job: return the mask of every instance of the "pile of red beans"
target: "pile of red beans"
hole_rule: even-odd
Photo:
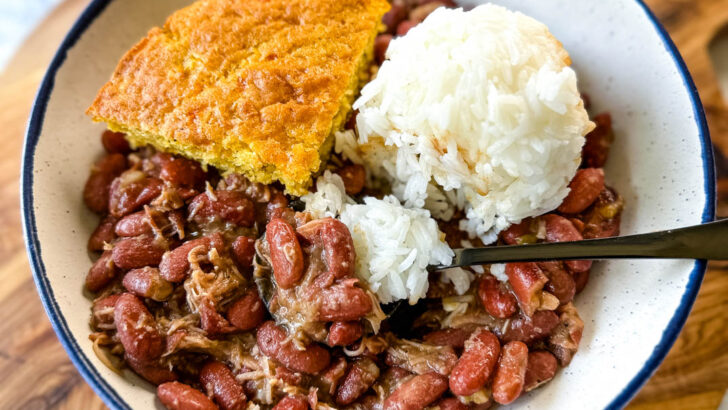
[[[311,220],[309,214],[294,211],[278,187],[254,184],[237,174],[224,178],[190,160],[145,148],[132,152],[121,134],[105,132],[101,140],[108,153],[96,163],[83,192],[87,207],[103,216],[88,242],[89,251],[101,253],[87,274],[86,288],[97,295],[92,307],[92,340],[113,358],[112,366],[127,367],[158,387],[158,397],[168,408],[244,408],[248,402],[279,408],[349,407],[356,408],[486,408],[495,403],[506,403],[552,379],[559,367],[568,365],[577,350],[584,325],[571,301],[585,287],[592,262],[580,261],[505,264],[508,282],[501,282],[485,269],[465,296],[464,310],[445,321],[444,302],[461,297],[433,276],[425,312],[412,322],[408,337],[384,324],[377,335],[365,319],[379,304],[353,274],[355,255],[347,227],[334,219]],[[582,168],[571,183],[571,192],[556,212],[529,219],[502,232],[500,241],[506,244],[567,241],[617,235],[622,204],[618,195],[604,184],[603,165],[611,139],[609,115],[597,116],[598,128],[588,136]],[[253,276],[267,270],[271,272],[275,290],[269,304],[264,304]],[[361,189],[360,169],[352,165],[338,168],[352,194]],[[193,291],[197,275],[206,279],[204,292]],[[290,312],[305,319],[295,327]],[[266,364],[258,366],[240,359],[241,352],[247,359]]]
[[[332,218],[315,220],[297,208],[296,199],[285,196],[281,186],[254,184],[241,175],[222,175],[191,160],[147,148],[132,150],[122,134],[106,131],[101,137],[106,154],[95,163],[84,190],[85,205],[102,218],[88,241],[88,250],[98,256],[86,276],[86,289],[94,295],[91,322],[93,347],[104,363],[115,369],[127,368],[156,386],[158,399],[169,409],[243,409],[253,405],[277,409],[339,408],[382,409],[486,409],[496,403],[507,404],[552,379],[560,367],[568,366],[578,348],[584,325],[571,301],[587,284],[591,261],[506,263],[503,274],[509,281],[499,281],[485,265],[466,295],[458,295],[433,272],[427,297],[415,306],[396,307],[385,321],[378,300],[354,275],[356,255],[347,226]],[[595,116],[597,128],[586,137],[582,166],[570,184],[571,192],[556,211],[516,224],[500,234],[500,244],[570,241],[618,235],[622,203],[618,193],[605,185],[603,168],[613,139],[609,114]],[[454,6],[448,0],[396,3],[384,19],[388,32],[377,37],[376,52],[380,63],[392,35],[402,35],[438,6]],[[333,159],[331,169],[343,177],[348,195],[362,194],[366,171],[360,166]],[[460,247],[463,237],[455,221],[440,225],[452,247]]]

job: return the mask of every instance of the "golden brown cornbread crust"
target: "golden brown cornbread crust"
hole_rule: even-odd
[[[202,0],[174,13],[161,28],[154,28],[122,58],[109,82],[103,86],[87,113],[96,121],[106,121],[111,129],[126,132],[133,145],[151,144],[158,149],[180,154],[228,171],[243,173],[255,181],[266,183],[280,180],[291,194],[302,194],[311,183],[311,175],[319,170],[322,158],[331,147],[330,135],[342,126],[359,86],[360,73],[367,68],[382,15],[390,8],[386,0]]]

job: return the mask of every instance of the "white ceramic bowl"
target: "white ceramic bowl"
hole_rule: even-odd
[[[98,219],[83,206],[81,192],[91,164],[102,153],[98,138],[104,126],[92,123],[83,113],[102,84],[107,80],[121,55],[153,26],[162,24],[166,16],[190,1],[180,0],[94,0],[71,30],[58,51],[39,90],[27,131],[22,176],[22,206],[27,247],[40,296],[61,342],[86,380],[111,408],[152,408],[156,405],[152,387],[128,372],[124,378],[104,367],[94,354],[88,337],[90,300],[83,295],[83,280],[91,262],[85,244]],[[546,23],[570,52],[579,75],[580,88],[589,94],[596,111],[608,110],[612,113],[617,137],[607,168],[607,179],[627,200],[621,229],[624,234],[646,232],[706,222],[714,218],[714,180],[711,147],[700,101],[684,64],[666,33],[639,0],[505,0],[496,2],[518,9]],[[625,405],[661,362],[680,331],[701,283],[705,267],[704,261],[613,261],[596,263],[588,289],[576,299],[586,326],[580,350],[571,364],[546,386],[518,400],[515,407],[572,409],[618,407]]]

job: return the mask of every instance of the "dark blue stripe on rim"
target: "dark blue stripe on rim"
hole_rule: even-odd
[[[116,409],[130,409],[130,407],[100,375],[80,349],[78,343],[71,333],[64,318],[61,314],[46,276],[36,229],[32,192],[34,159],[35,150],[40,134],[48,101],[54,85],[56,73],[65,60],[68,51],[103,10],[112,0],[93,0],[78,19],[61,44],[49,67],[39,88],[29,121],[24,146],[21,182],[21,208],[26,246],[34,278],[42,302],[54,329],[71,360],[87,382],[109,407]],[[672,346],[684,324],[699,290],[706,267],[706,260],[697,260],[692,271],[680,305],[665,330],[661,339],[642,368],[607,408],[616,409],[624,407],[657,368]],[[696,87],[678,50],[663,27],[642,0],[634,0],[640,5],[662,39],[668,52],[672,55],[690,95],[695,119],[699,128],[705,179],[706,204],[702,216],[703,223],[715,219],[715,182],[712,146],[703,109]]]

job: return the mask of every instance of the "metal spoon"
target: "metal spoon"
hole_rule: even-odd
[[[428,270],[438,270],[456,267],[496,263],[580,259],[614,259],[625,258],[629,259],[646,258],[728,260],[728,218],[700,225],[651,233],[643,234],[568,242],[486,247],[465,249],[454,249],[455,255],[451,264],[447,266],[431,266]]]

